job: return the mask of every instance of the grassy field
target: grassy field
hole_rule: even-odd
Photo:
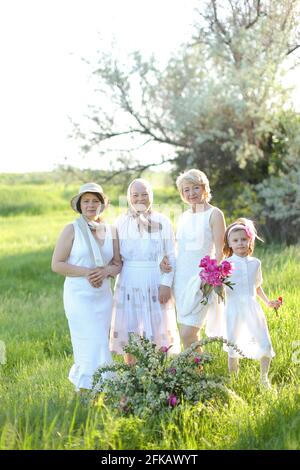
[[[27,194],[18,186],[12,189],[2,184],[0,190],[7,208],[0,211],[0,341],[5,342],[7,362],[0,366],[0,449],[294,449],[300,449],[300,398],[299,389],[300,335],[299,308],[300,298],[297,279],[300,258],[299,247],[266,246],[257,250],[256,255],[262,259],[265,290],[271,297],[284,296],[284,306],[278,317],[271,311],[266,312],[270,331],[276,355],[271,366],[271,377],[274,387],[270,392],[261,392],[259,388],[259,362],[246,360],[242,362],[239,378],[230,383],[233,395],[227,404],[212,402],[204,406],[186,406],[145,421],[137,418],[116,416],[103,405],[97,407],[84,404],[77,398],[67,377],[72,361],[72,352],[67,323],[63,310],[62,297],[63,279],[50,271],[50,262],[54,244],[60,229],[74,217],[66,202],[73,189],[58,188],[39,186],[34,194],[29,187]],[[226,357],[219,346],[210,346],[215,358],[213,366],[220,375],[227,376]],[[107,217],[112,220],[117,211],[112,206]],[[46,211],[40,202],[48,204]],[[52,193],[51,199],[46,195]]]

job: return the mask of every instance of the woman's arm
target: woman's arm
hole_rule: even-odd
[[[83,267],[72,265],[66,262],[70,255],[74,239],[74,229],[72,224],[68,224],[63,230],[59,237],[55,247],[52,259],[51,267],[53,271],[59,274],[64,276],[75,277],[85,277],[90,273],[91,269]]]
[[[224,238],[226,228],[225,219],[223,213],[219,208],[215,208],[212,213],[210,223],[212,231],[213,239],[215,246],[216,254],[216,258],[219,264],[221,262],[224,256],[223,254]]]
[[[107,267],[108,269],[108,276],[113,276],[113,277],[117,276],[120,272],[122,268],[122,262],[120,253],[120,249],[118,233],[116,227],[112,226],[111,229],[112,229],[113,243],[113,250],[114,254],[113,258]]]
[[[160,264],[160,268],[164,268],[164,264],[163,261],[165,260],[169,268],[165,269],[161,269],[162,272],[160,280],[160,284],[168,287],[172,286],[174,277],[176,260],[175,259],[175,239],[173,229],[171,223],[168,219],[162,219],[162,235],[163,251],[164,257]]]

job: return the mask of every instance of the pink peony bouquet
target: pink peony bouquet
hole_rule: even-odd
[[[226,285],[233,290],[233,285],[228,279],[231,275],[233,271],[233,264],[227,261],[223,261],[218,266],[217,260],[213,259],[206,255],[200,262],[199,267],[204,268],[200,271],[199,275],[202,281],[202,285],[201,289],[203,293],[203,298],[201,301],[205,306],[208,302],[208,299],[210,294],[213,290],[217,293],[219,301],[225,301],[225,294],[224,285]]]

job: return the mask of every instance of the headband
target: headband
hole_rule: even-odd
[[[251,241],[255,239],[257,236],[254,230],[250,226],[242,224],[236,224],[230,228],[227,235],[227,239],[228,239],[230,234],[234,229],[237,230],[244,230]]]

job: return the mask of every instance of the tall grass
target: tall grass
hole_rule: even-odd
[[[63,278],[52,273],[50,269],[52,250],[59,232],[65,224],[74,218],[73,213],[61,201],[58,188],[52,200],[58,200],[59,210],[49,207],[48,213],[12,215],[0,218],[0,341],[5,342],[7,363],[0,365],[0,449],[300,449],[300,416],[299,375],[300,347],[295,343],[300,340],[298,269],[300,258],[299,247],[266,246],[257,250],[256,255],[262,259],[265,289],[271,297],[284,296],[284,305],[278,316],[271,311],[266,311],[270,331],[276,355],[271,366],[271,379],[274,385],[271,391],[261,391],[259,387],[259,363],[243,359],[239,377],[228,383],[233,393],[228,403],[214,402],[193,407],[186,404],[179,408],[147,420],[117,416],[101,402],[97,407],[89,405],[76,396],[67,377],[73,358],[67,322],[63,311],[62,298]],[[209,350],[214,354],[215,360],[211,367],[219,374],[227,377],[227,357],[218,345],[212,345]],[[108,213],[108,219],[112,220],[119,211],[112,206]],[[15,187],[16,192],[22,201],[24,197],[23,187]],[[39,203],[48,199],[48,188],[43,200],[38,197]],[[29,192],[28,201],[35,197],[37,193]],[[47,188],[40,186],[42,192]]]

